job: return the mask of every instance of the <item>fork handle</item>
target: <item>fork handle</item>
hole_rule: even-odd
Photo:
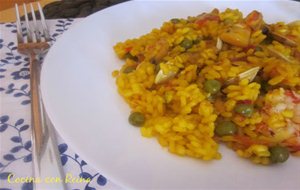
[[[33,126],[32,133],[33,151],[32,156],[33,160],[34,176],[36,180],[34,183],[35,190],[45,190],[56,189],[63,190],[67,189],[61,164],[60,157],[58,152],[55,131],[50,121],[47,116],[42,103],[40,95],[40,76],[41,66],[34,53],[30,54],[30,74],[31,96],[31,100],[32,128]]]

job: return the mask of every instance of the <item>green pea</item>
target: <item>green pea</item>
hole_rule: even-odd
[[[193,45],[193,41],[189,39],[185,38],[184,38],[182,42],[180,44],[181,47],[185,48],[185,50],[190,49]]]
[[[205,91],[211,94],[215,94],[220,91],[221,87],[221,83],[217,80],[206,80],[204,84],[204,87]]]
[[[249,104],[238,104],[235,106],[235,110],[234,108],[235,112],[236,112],[246,117],[251,117],[254,111],[253,105]]]
[[[128,118],[130,125],[131,123],[134,127],[135,126],[139,127],[143,125],[145,121],[145,118],[143,114],[139,112],[132,112],[129,117],[129,120]]]
[[[123,71],[123,73],[127,73],[125,74],[133,72],[135,70],[135,66],[130,66],[126,67]]]
[[[171,19],[171,22],[174,24],[176,24],[180,22],[180,19],[176,18],[172,18],[174,19]]]
[[[215,128],[215,133],[219,136],[233,135],[237,132],[237,128],[235,124],[233,122],[229,121],[223,121],[219,123],[218,123]]]
[[[289,150],[287,148],[279,146],[273,146],[275,147],[271,147],[269,150],[271,154],[270,158],[273,163],[278,163],[278,162],[282,163],[286,161],[289,157]]]

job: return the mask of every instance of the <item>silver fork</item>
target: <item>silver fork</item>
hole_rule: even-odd
[[[34,179],[33,184],[35,190],[44,190],[53,189],[62,190],[66,189],[66,185],[64,182],[64,176],[58,151],[55,133],[52,125],[47,116],[42,103],[40,93],[40,74],[41,66],[37,57],[49,49],[50,34],[47,27],[42,9],[39,3],[37,3],[38,8],[41,20],[41,24],[38,24],[32,3],[30,6],[32,18],[32,22],[29,22],[26,5],[24,3],[23,6],[25,17],[25,25],[26,37],[23,36],[23,32],[21,22],[18,5],[15,3],[16,15],[17,34],[18,46],[18,51],[30,57],[30,76],[31,98],[31,109],[32,141],[33,147],[32,151]],[[42,32],[40,32],[40,28],[37,26],[41,26]]]

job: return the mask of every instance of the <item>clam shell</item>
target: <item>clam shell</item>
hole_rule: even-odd
[[[250,83],[251,82],[252,82],[256,76],[258,72],[260,69],[260,67],[256,66],[258,67],[254,67],[250,69],[239,74],[237,77],[229,79],[230,80],[227,80],[226,84],[229,85],[240,81],[244,79],[248,79]]]

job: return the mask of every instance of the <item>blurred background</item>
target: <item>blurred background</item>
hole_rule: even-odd
[[[0,0],[0,22],[15,22],[15,15],[14,4],[22,5],[23,3],[27,4],[31,2],[40,2],[44,10],[45,15],[47,19],[66,18],[75,18],[88,16],[88,15],[105,8],[109,6],[123,2],[127,1],[129,0]],[[293,0],[299,2],[300,0]],[[21,13],[22,15],[22,10]]]
[[[15,3],[22,5],[23,3],[38,2],[42,5],[46,19],[67,18],[74,18],[85,17],[93,13],[112,5],[127,1],[128,0],[0,0],[0,22],[15,22],[15,11],[14,7]],[[22,8],[20,13],[22,15]],[[34,9],[37,9],[36,5]]]

